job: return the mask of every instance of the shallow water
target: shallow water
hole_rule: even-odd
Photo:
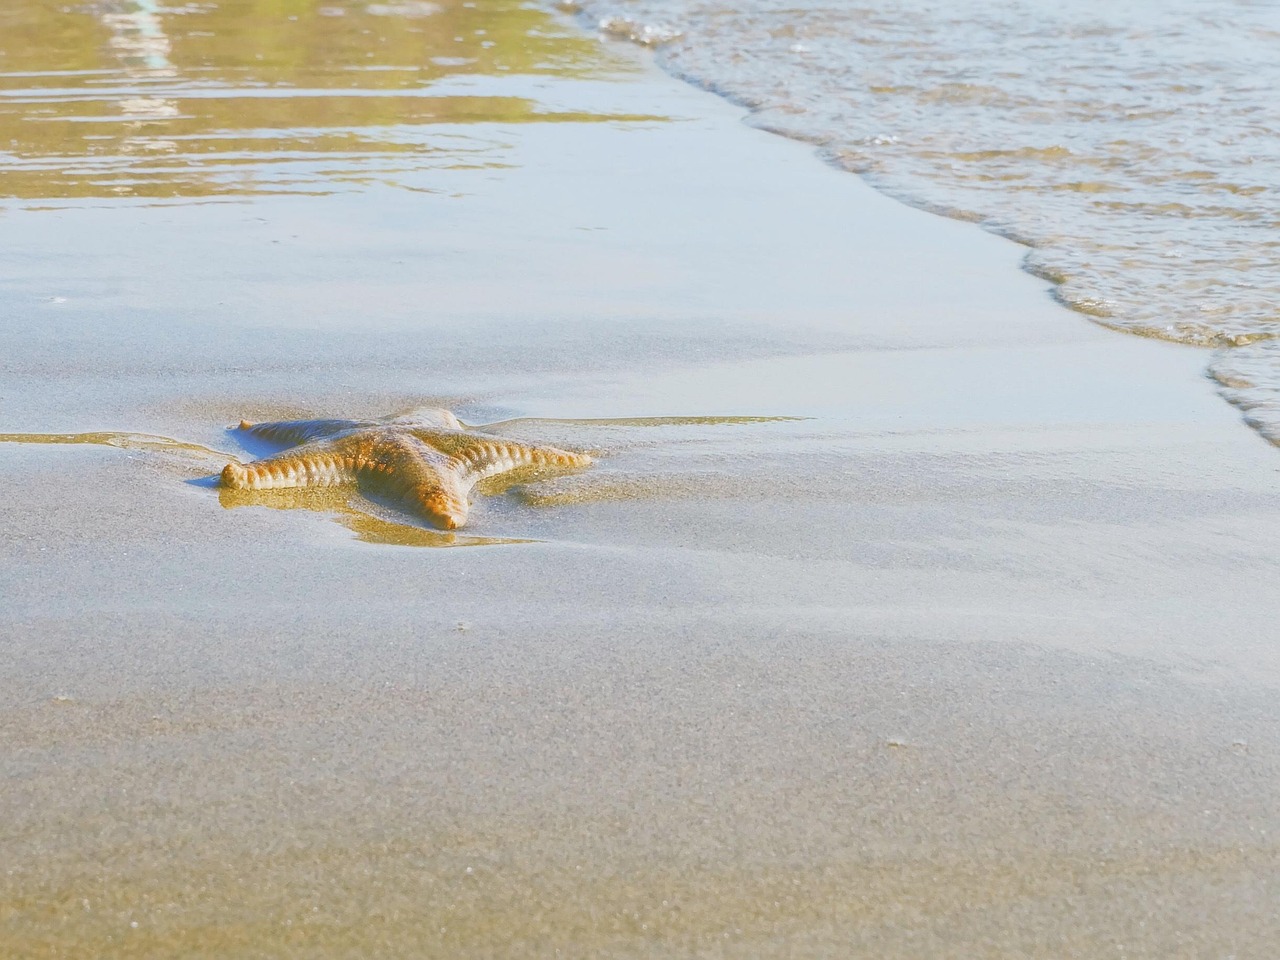
[[[833,4],[818,0],[761,0],[730,6],[718,0],[590,0],[586,10],[608,35],[627,35],[645,42],[675,37],[660,54],[671,70],[754,108],[758,125],[820,145],[828,157],[896,197],[958,218],[974,220],[1030,246],[1027,269],[1056,282],[1061,301],[1107,325],[1140,335],[1221,348],[1256,345],[1238,357],[1228,350],[1214,359],[1232,399],[1250,405],[1252,423],[1279,438],[1275,391],[1280,388],[1280,355],[1267,343],[1280,333],[1280,131],[1280,3],[1186,0],[1121,4],[1092,0],[1010,4],[989,0]]]

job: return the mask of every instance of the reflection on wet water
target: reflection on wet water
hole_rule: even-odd
[[[171,455],[187,455],[199,458],[226,459],[228,455],[201,445],[179,441],[160,436],[123,432],[101,431],[70,434],[50,434],[26,433],[0,434],[0,443],[49,444],[83,444],[112,446],[121,449],[150,451]]]
[[[503,142],[477,124],[647,119],[548,102],[556,77],[605,78],[625,70],[624,64],[547,13],[509,0],[369,3],[358,0],[228,0],[194,3],[114,0],[71,7],[38,0],[9,0],[0,13],[0,197],[53,200],[101,197],[190,198],[278,193],[325,193],[376,182],[411,187],[414,174],[440,169],[481,168],[507,165]]]
[[[250,506],[284,510],[301,509],[329,514],[363,542],[401,546],[446,547],[504,545],[537,542],[527,539],[477,536],[430,529],[409,523],[392,521],[369,512],[363,500],[352,487],[277,489],[264,491],[238,490],[220,487],[218,491],[220,504],[227,509]]]

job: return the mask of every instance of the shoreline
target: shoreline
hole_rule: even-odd
[[[743,125],[740,112],[635,57],[633,79],[590,87],[598,109],[669,121],[489,125],[505,166],[423,175],[423,194],[372,186],[359,195],[254,199],[237,205],[6,211],[0,247],[26,266],[0,293],[0,423],[5,433],[129,431],[218,448],[239,417],[380,415],[425,401],[450,406],[468,423],[520,418],[512,436],[602,452],[583,475],[477,500],[466,534],[534,542],[443,551],[364,543],[322,511],[223,507],[188,464],[100,446],[0,445],[0,524],[11,546],[0,561],[4,775],[0,946],[16,954],[93,949],[100,957],[199,956],[722,956],[943,957],[1264,953],[1277,939],[1280,655],[1266,641],[1280,595],[1275,454],[1220,401],[1185,350],[1111,335],[1052,302],[1007,240],[906,207],[813,158],[810,148]],[[808,417],[772,423],[624,424],[629,417]]]

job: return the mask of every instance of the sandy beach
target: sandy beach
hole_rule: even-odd
[[[0,479],[0,957],[1270,957],[1280,939],[1280,650],[1273,641],[1280,590],[1280,456],[1215,395],[1202,351],[1107,332],[1052,302],[1046,283],[1019,271],[1024,249],[970,226],[906,208],[818,161],[808,147],[744,126],[740,110],[663,74],[627,45],[598,43],[567,20],[516,6],[480,5],[494,60],[431,86],[441,120],[397,126],[405,138],[456,138],[467,150],[384,172],[350,188],[110,196],[25,174],[0,215]],[[594,453],[590,471],[477,496],[468,526],[453,536],[426,530],[394,506],[351,496],[236,500],[210,483],[226,460],[250,455],[226,429],[243,418],[368,417],[434,404],[513,437]],[[499,70],[533,36],[543,70]],[[346,160],[320,158],[307,184]]]

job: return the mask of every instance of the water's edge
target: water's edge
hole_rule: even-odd
[[[1061,306],[1110,331],[1211,351],[1204,373],[1220,396],[1241,411],[1243,422],[1273,446],[1280,446],[1280,345],[1273,330],[1209,332],[1116,320],[1103,301],[1069,294],[1070,277],[1036,254],[1043,248],[1035,239],[992,216],[934,201],[876,177],[874,168],[843,151],[825,136],[782,122],[769,103],[679,65],[666,51],[687,38],[678,25],[610,15],[600,8],[600,0],[557,0],[554,8],[575,18],[582,27],[597,34],[603,41],[633,44],[649,51],[655,64],[676,79],[714,95],[747,112],[744,122],[757,129],[812,146],[818,159],[840,171],[853,174],[880,193],[908,207],[974,225],[1027,249],[1019,264],[1025,272],[1050,284],[1048,295]]]

